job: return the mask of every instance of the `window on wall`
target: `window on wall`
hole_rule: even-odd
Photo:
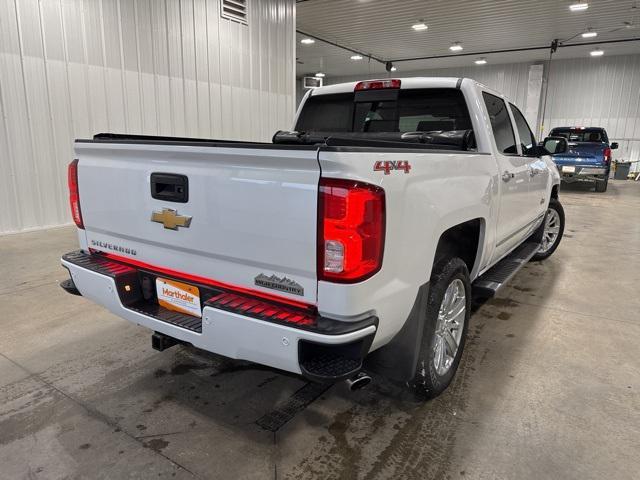
[[[523,154],[529,156],[535,156],[535,150],[536,142],[535,137],[531,131],[526,120],[520,110],[514,105],[510,104],[515,121],[516,126],[520,138]]]
[[[514,132],[510,117],[508,113],[506,103],[500,98],[483,91],[483,98],[489,115],[492,128],[498,150],[504,154],[517,154]]]
[[[221,16],[224,18],[245,24],[247,24],[247,0],[222,0],[220,6],[221,12]]]

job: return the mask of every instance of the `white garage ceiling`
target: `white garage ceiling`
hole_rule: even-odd
[[[492,0],[298,0],[297,5],[297,40],[298,76],[312,74],[321,71],[330,76],[385,72],[383,64],[365,55],[384,60],[393,60],[399,71],[407,71],[438,67],[467,66],[481,56],[486,58],[488,63],[503,63],[542,60],[548,57],[548,49],[530,50],[500,53],[479,53],[547,46],[556,38],[574,46],[561,47],[553,58],[574,58],[587,56],[595,48],[601,48],[608,55],[640,53],[640,41],[621,43],[610,43],[633,38],[640,40],[640,0],[586,0],[589,5],[588,10],[571,12],[568,6],[578,2],[570,0]],[[319,40],[323,39],[363,53],[365,59],[358,61],[351,60],[349,51]],[[307,34],[317,37],[315,43],[306,46],[300,43]],[[455,55],[448,48],[455,42],[460,42],[464,49]],[[402,61],[397,60],[420,57],[436,57],[453,55],[453,57],[424,60]],[[599,33],[595,38],[583,39],[580,34],[590,29]],[[422,21],[428,26],[428,30],[414,31],[411,26]]]

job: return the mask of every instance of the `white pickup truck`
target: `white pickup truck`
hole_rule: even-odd
[[[103,306],[120,317],[153,330],[152,343],[159,351],[181,342],[234,359],[244,359],[326,383],[356,378],[359,384],[371,379],[363,372],[378,372],[426,398],[439,394],[448,386],[460,362],[469,321],[472,290],[490,296],[530,259],[544,259],[556,249],[564,231],[564,212],[558,200],[559,173],[548,154],[537,142],[521,112],[503,96],[467,78],[404,78],[362,81],[323,87],[308,91],[297,113],[293,132],[276,132],[272,143],[260,143],[104,134],[75,142],[76,159],[69,166],[70,203],[81,249],[61,257],[71,276],[61,286]],[[567,148],[563,139],[549,139],[554,154]]]

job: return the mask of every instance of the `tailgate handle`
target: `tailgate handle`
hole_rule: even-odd
[[[184,175],[165,173],[151,173],[151,194],[152,198],[165,201],[184,203],[188,202],[188,177]]]

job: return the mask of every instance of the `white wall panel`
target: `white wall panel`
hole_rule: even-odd
[[[0,233],[57,225],[69,222],[66,185],[66,166],[72,159],[73,138],[87,138],[98,132],[185,136],[268,141],[276,130],[290,128],[295,106],[295,0],[249,0],[248,26],[220,18],[219,0],[0,0],[0,201],[4,207],[0,219]]]
[[[611,140],[620,143],[620,149],[614,152],[614,159],[636,162],[640,161],[640,55],[617,56],[554,61],[550,70],[549,90],[544,125],[544,130],[547,134],[551,128],[559,126],[600,126],[606,129]],[[633,163],[632,168],[639,171],[638,163]]]

